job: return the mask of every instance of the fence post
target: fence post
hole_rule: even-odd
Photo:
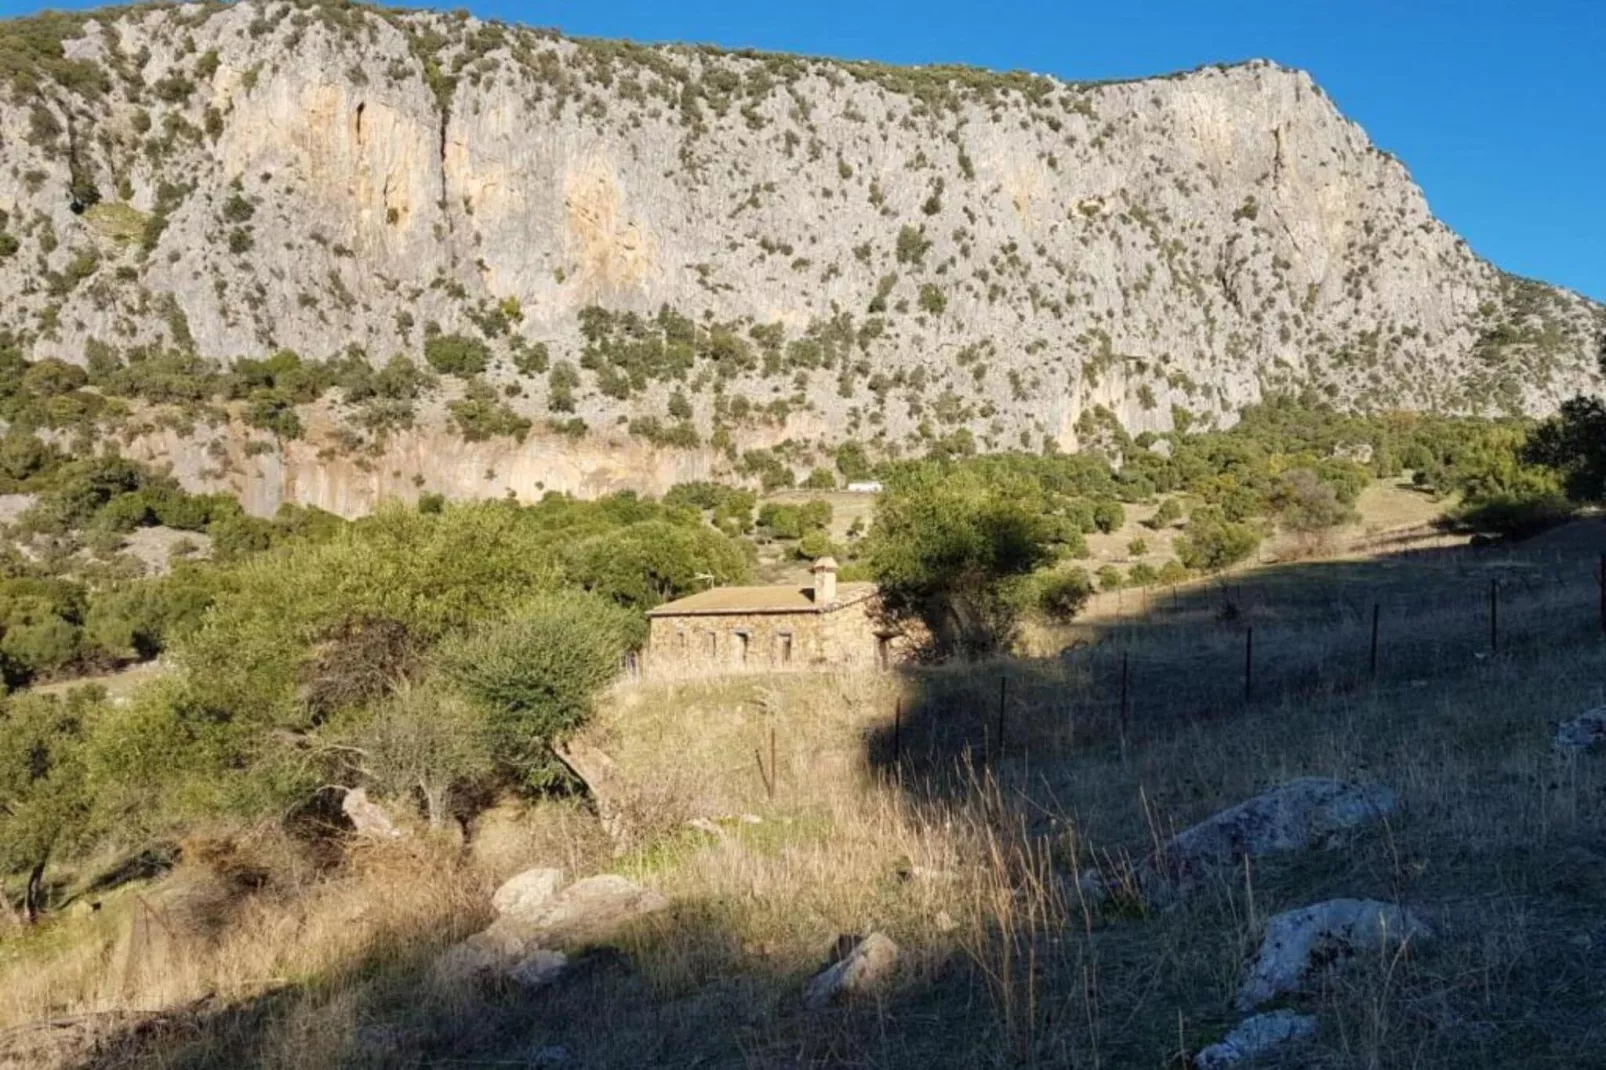
[[[996,743],[997,754],[1000,759],[1003,755],[1005,735],[1005,709],[1007,689],[1007,676],[1001,672],[999,680],[999,699],[997,720]]]
[[[1129,652],[1123,651],[1121,667],[1120,741],[1124,753],[1127,741],[1129,716]]]
[[[1489,598],[1490,612],[1489,616],[1490,626],[1490,645],[1491,653],[1498,653],[1498,642],[1499,638],[1498,623],[1498,599],[1499,583],[1498,579],[1491,579]]]
[[[1245,701],[1250,701],[1252,694],[1253,650],[1253,626],[1246,628],[1245,658],[1244,671],[1244,693]]]
[[[769,782],[769,798],[773,803],[778,777],[778,767],[776,759],[776,733],[773,724],[770,729],[769,740],[769,760],[770,773]]]
[[[1600,619],[1602,632],[1606,634],[1606,551],[1600,554],[1599,568],[1597,577],[1599,589]]]
[[[1378,666],[1378,651],[1380,603],[1374,602],[1371,624],[1369,670],[1371,678],[1375,680],[1377,676]]]
[[[895,701],[893,745],[893,765],[899,765],[901,758],[901,719],[902,699],[899,695]]]

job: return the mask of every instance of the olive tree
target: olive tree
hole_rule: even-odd
[[[874,522],[865,541],[865,562],[880,587],[883,612],[894,621],[919,621],[930,635],[930,653],[937,657],[984,657],[1007,649],[1017,632],[1022,580],[1052,559],[1052,532],[1042,513],[1024,503],[1031,497],[1002,479],[985,480],[972,473],[927,466],[905,474],[878,500]]]

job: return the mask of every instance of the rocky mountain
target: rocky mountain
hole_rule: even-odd
[[[227,465],[294,497],[335,451],[401,486],[427,482],[459,493],[582,487],[591,476],[574,458],[624,450],[623,483],[705,474],[761,446],[801,469],[845,439],[891,454],[932,448],[1075,448],[1120,426],[1132,434],[1221,420],[1271,390],[1312,388],[1353,407],[1537,413],[1598,382],[1606,309],[1567,291],[1502,274],[1435,218],[1405,168],[1344,117],[1306,74],[1262,61],[1117,84],[1074,84],[1043,77],[575,39],[453,15],[270,0],[45,15],[1,24],[0,317],[27,355],[101,367],[167,367],[175,356],[228,362],[289,349],[307,359],[423,357],[448,374],[408,427],[358,422],[335,390],[318,408],[305,441],[233,454]],[[157,443],[204,483],[206,464],[171,434]],[[484,449],[522,469],[518,486],[490,477]],[[441,442],[485,439],[446,464]]]

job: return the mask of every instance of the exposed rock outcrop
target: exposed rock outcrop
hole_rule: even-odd
[[[485,977],[506,977],[536,987],[554,981],[568,967],[570,954],[607,941],[626,927],[670,907],[664,895],[617,875],[608,874],[581,879],[530,908],[500,915],[490,926],[447,951],[436,964],[437,976],[452,982]]]
[[[1306,850],[1332,850],[1347,844],[1357,835],[1391,817],[1399,807],[1397,795],[1382,785],[1362,785],[1330,778],[1306,777],[1289,781],[1216,814],[1176,835],[1154,854],[1126,873],[1108,877],[1092,870],[1081,877],[1082,892],[1099,901],[1119,890],[1158,902],[1185,893],[1210,874],[1240,860]]]
[[[1373,900],[1335,899],[1275,915],[1267,923],[1257,961],[1235,997],[1238,1009],[1247,1011],[1272,1000],[1302,990],[1320,970],[1336,968],[1360,955],[1431,939],[1432,930],[1411,913],[1395,905]]]
[[[1280,1009],[1246,1018],[1222,1040],[1199,1051],[1194,1057],[1193,1064],[1196,1070],[1222,1070],[1251,1063],[1259,1059],[1281,1053],[1315,1036],[1318,1023],[1316,1017],[1285,1009]]]
[[[545,907],[563,886],[565,876],[560,868],[540,867],[522,872],[503,883],[492,896],[492,905],[499,915],[505,916],[526,917]]]
[[[817,975],[810,981],[803,994],[803,1005],[810,1010],[822,1010],[837,1000],[871,992],[885,984],[895,970],[900,952],[897,944],[883,933],[875,932],[857,943],[838,961]]]
[[[1606,312],[1576,295],[1499,273],[1435,218],[1405,168],[1341,115],[1307,74],[1262,61],[1121,83],[1075,84],[1051,78],[575,40],[440,12],[333,8],[250,0],[211,7],[153,5],[64,16],[34,29],[59,40],[63,60],[28,73],[42,89],[0,102],[0,134],[11,165],[0,176],[0,313],[31,357],[105,363],[168,353],[227,361],[288,348],[308,358],[423,356],[430,337],[484,344],[486,384],[538,426],[529,438],[462,443],[444,407],[466,389],[455,379],[384,447],[348,406],[334,405],[306,446],[206,455],[204,442],[150,426],[141,447],[181,461],[191,486],[232,486],[265,513],[283,499],[360,513],[382,492],[538,497],[544,488],[595,492],[583,453],[619,487],[684,477],[722,461],[719,449],[656,449],[649,423],[590,450],[544,428],[550,415],[612,430],[625,418],[684,419],[707,443],[718,419],[738,448],[876,437],[895,447],[964,429],[983,447],[1073,447],[1109,436],[1112,420],[1135,432],[1169,429],[1179,413],[1224,420],[1271,389],[1313,387],[1358,404],[1535,413],[1600,382],[1595,364]],[[369,442],[337,464],[319,458],[345,435]],[[571,390],[550,378],[561,360],[580,380]]]

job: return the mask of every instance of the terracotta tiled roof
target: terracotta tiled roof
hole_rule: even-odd
[[[839,583],[837,590],[837,601],[826,607],[818,606],[814,600],[814,588],[783,585],[715,588],[658,606],[647,613],[653,617],[779,613],[815,613],[833,610],[862,601],[874,594],[875,584],[866,582]]]

